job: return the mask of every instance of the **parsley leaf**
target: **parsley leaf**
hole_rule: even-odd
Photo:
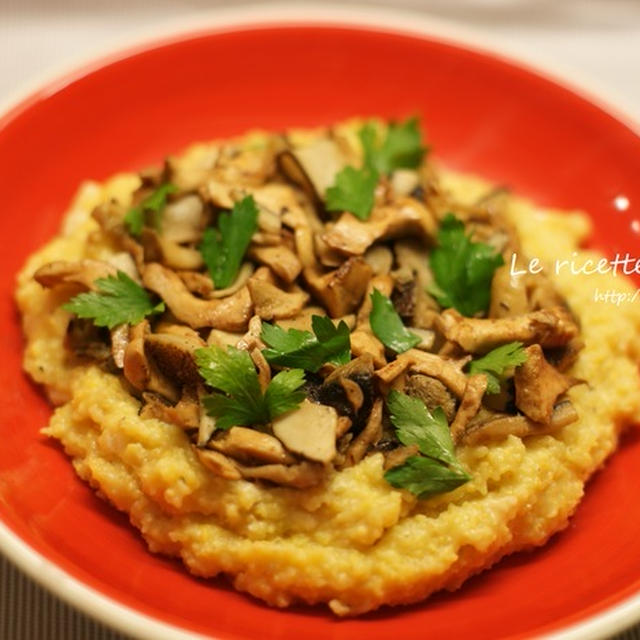
[[[370,123],[366,124],[358,133],[365,152],[365,166],[372,168],[383,174],[388,174],[399,168],[418,168],[427,149],[422,144],[419,123],[415,116],[399,123],[391,122],[388,126],[385,137],[381,145],[376,146],[376,128]]]
[[[430,265],[434,275],[435,281],[429,290],[442,307],[454,307],[465,316],[472,316],[478,312],[486,312],[490,301],[491,282],[495,270],[504,263],[502,256],[490,245],[472,241],[465,233],[464,224],[449,212],[443,220],[438,233],[438,246],[430,253]]]
[[[170,183],[163,183],[137,206],[129,209],[125,215],[124,221],[127,226],[130,233],[135,236],[140,236],[145,222],[145,212],[151,212],[154,214],[152,224],[156,229],[160,229],[160,214],[165,207],[168,194],[177,192],[177,187]]]
[[[378,172],[369,168],[357,169],[348,165],[337,174],[335,185],[327,189],[325,198],[327,211],[349,211],[362,220],[368,219],[374,204],[374,194],[378,179]]]
[[[253,235],[257,228],[258,211],[253,196],[249,195],[234,204],[232,212],[228,213],[221,213],[218,218],[218,229],[209,226],[204,232],[199,250],[217,289],[222,289],[231,285],[236,277],[241,263]]]
[[[398,439],[405,445],[417,445],[421,454],[427,457],[413,456],[407,459],[403,464],[391,469],[385,473],[385,478],[393,486],[407,489],[421,498],[452,490],[471,479],[469,475],[460,465],[455,455],[454,446],[444,412],[439,406],[431,413],[421,400],[393,390],[389,394],[387,400],[391,421],[395,428]]]
[[[81,293],[69,300],[62,308],[82,318],[92,318],[95,326],[112,328],[123,323],[135,324],[139,322],[146,316],[163,312],[165,308],[163,301],[154,305],[149,294],[124,272],[118,271],[116,276],[111,276],[95,280],[97,291]]]
[[[410,332],[403,324],[401,319],[394,307],[390,299],[382,294],[378,289],[374,289],[371,295],[372,307],[369,317],[369,321],[373,332],[381,341],[385,346],[399,354],[404,352],[420,343],[422,339],[415,334]]]
[[[457,462],[454,452],[454,448],[445,414],[440,406],[431,413],[420,399],[392,390],[387,399],[387,404],[392,422],[396,429],[396,434],[401,442],[405,445],[417,444],[421,453],[435,459],[455,466]]]
[[[278,326],[263,323],[262,327],[261,338],[269,348],[263,350],[263,354],[270,364],[292,367],[299,367],[307,371],[316,372],[320,369],[322,365],[328,362],[338,365],[346,364],[350,359],[350,331],[345,322],[341,321],[337,328],[328,317],[315,315],[312,318],[312,326],[315,336],[311,332],[294,329],[285,330]]]
[[[282,371],[273,377],[267,388],[264,396],[264,400],[269,416],[272,419],[286,412],[296,408],[305,399],[305,393],[300,389],[305,381],[303,369],[291,369]]]
[[[477,359],[472,360],[469,364],[469,374],[475,374],[482,373],[487,376],[487,394],[495,394],[500,392],[500,379],[509,367],[517,366],[523,364],[527,359],[527,354],[522,343],[515,341],[500,346],[490,351],[485,355]]]
[[[389,123],[385,137],[381,144],[377,143],[376,127],[371,123],[365,124],[358,133],[364,152],[363,166],[359,170],[348,165],[337,174],[335,184],[327,189],[325,197],[327,211],[349,211],[362,220],[368,220],[375,201],[375,190],[380,174],[388,174],[399,168],[415,168],[419,165],[426,150],[421,143],[421,136],[417,118],[410,118],[400,123]]]
[[[296,369],[281,372],[272,379],[263,396],[255,367],[248,352],[229,346],[226,351],[217,345],[195,350],[195,358],[200,374],[208,385],[216,391],[202,399],[208,414],[216,418],[216,426],[221,429],[228,429],[233,426],[265,425],[279,415],[296,407],[304,398],[304,393],[299,389],[304,383],[304,372]]]
[[[470,480],[470,476],[462,470],[450,469],[439,462],[430,458],[415,456],[411,456],[401,465],[388,470],[385,474],[385,478],[393,487],[405,489],[416,495],[422,500],[435,495],[448,492],[453,490]]]

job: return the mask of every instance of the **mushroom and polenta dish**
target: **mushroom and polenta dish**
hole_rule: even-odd
[[[227,575],[235,587],[275,606],[326,603],[337,616],[355,616],[382,606],[416,602],[441,589],[452,590],[506,554],[540,545],[568,524],[590,476],[614,450],[622,429],[640,419],[640,305],[594,302],[594,288],[633,292],[633,284],[618,273],[588,273],[578,265],[605,259],[578,246],[589,235],[589,219],[582,213],[543,210],[501,188],[439,168],[423,143],[417,119],[397,122],[351,121],[330,127],[273,134],[253,133],[239,139],[195,145],[157,168],[83,184],[57,236],[29,259],[18,279],[17,297],[26,338],[24,367],[57,408],[43,433],[60,441],[80,477],[131,519],[153,552],[178,556],[196,576]]]

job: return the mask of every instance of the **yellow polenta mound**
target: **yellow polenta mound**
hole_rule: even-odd
[[[640,418],[638,359],[640,355],[640,304],[628,301],[618,306],[594,301],[594,289],[632,292],[632,284],[619,275],[572,275],[566,269],[552,278],[580,320],[586,345],[570,374],[589,383],[572,388],[569,395],[581,418],[553,434],[522,439],[512,435],[485,445],[460,447],[458,457],[474,478],[454,491],[425,500],[391,487],[383,478],[383,455],[377,452],[356,465],[331,474],[325,484],[303,490],[262,485],[244,480],[226,480],[211,473],[201,464],[182,428],[138,415],[139,402],[124,389],[118,378],[94,366],[68,366],[62,344],[69,314],[59,307],[64,300],[56,289],[45,290],[31,278],[37,268],[55,259],[107,258],[114,250],[95,236],[98,227],[90,215],[95,206],[114,197],[127,207],[139,177],[121,174],[102,185],[87,183],[82,187],[66,217],[60,235],[30,259],[19,277],[17,296],[27,339],[24,367],[45,389],[57,408],[45,433],[61,441],[78,474],[119,509],[127,512],[152,551],[180,557],[193,573],[204,577],[227,573],[236,588],[282,608],[297,600],[312,603],[326,602],[337,615],[356,615],[386,604],[413,603],[440,589],[457,589],[465,579],[511,552],[542,544],[555,532],[565,528],[583,493],[585,482],[615,448],[622,428]],[[525,252],[549,262],[570,256],[589,231],[586,219],[582,214],[542,211],[523,199],[510,197],[506,212],[519,231]],[[488,187],[478,179],[445,173],[442,180],[460,202],[471,202]],[[201,144],[185,154],[196,159],[204,148]],[[578,264],[588,256],[582,251],[573,258]]]

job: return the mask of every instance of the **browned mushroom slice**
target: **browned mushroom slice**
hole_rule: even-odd
[[[278,439],[268,434],[250,428],[235,426],[209,442],[209,446],[222,453],[243,463],[253,463],[257,462],[275,464],[291,464],[296,460],[287,453]]]
[[[403,198],[396,201],[393,206],[378,207],[374,209],[370,217],[365,221],[359,219],[350,213],[344,213],[338,220],[323,236],[326,243],[333,248],[351,256],[361,255],[375,242],[379,240],[401,236],[409,236],[416,235],[424,239],[434,238],[437,231],[437,223],[433,215],[423,204],[412,198]]]
[[[118,270],[107,262],[87,259],[77,261],[69,261],[61,260],[52,262],[42,266],[34,274],[34,279],[43,286],[49,288],[64,284],[76,284],[86,289],[95,290],[95,280],[115,275]]]
[[[283,290],[273,284],[258,278],[253,277],[248,280],[247,285],[254,306],[255,312],[258,316],[264,320],[269,320],[294,317],[300,312],[310,297],[306,292],[300,289],[289,292]]]
[[[581,336],[572,339],[565,345],[559,348],[547,350],[547,357],[550,363],[560,372],[565,372],[575,363],[580,352],[585,347],[585,342]]]
[[[273,433],[284,445],[290,451],[311,460],[324,463],[328,463],[337,455],[335,446],[338,418],[337,412],[333,407],[315,403],[305,399],[297,409],[288,412],[275,419],[272,425]]]
[[[124,356],[129,339],[129,326],[126,324],[122,324],[110,330],[111,342],[111,354],[114,362],[117,368],[122,369],[124,365]]]
[[[270,481],[275,484],[301,489],[319,485],[325,478],[325,469],[323,464],[304,461],[298,464],[287,466],[279,464],[256,466],[250,466],[236,465],[243,477],[247,479]]]
[[[579,416],[577,412],[570,401],[565,399],[560,401],[554,408],[550,422],[546,424],[537,423],[520,414],[515,416],[492,412],[482,409],[475,418],[470,421],[465,431],[461,436],[457,444],[474,445],[491,440],[500,439],[510,435],[514,435],[522,438],[532,436],[549,434],[577,420]]]
[[[200,424],[200,406],[196,391],[186,388],[177,404],[173,405],[169,404],[164,398],[154,393],[147,392],[143,392],[142,397],[145,403],[140,412],[141,418],[155,418],[180,427],[185,430],[198,428]]]
[[[290,284],[294,282],[302,270],[302,266],[298,258],[295,253],[285,246],[262,247],[252,247],[249,252],[249,257],[267,266],[280,278],[286,283]]]
[[[398,447],[390,451],[385,453],[384,468],[386,470],[393,468],[402,464],[410,457],[419,454],[419,447],[414,444],[414,445]]]
[[[146,266],[143,275],[143,279],[145,286],[159,295],[164,301],[177,319],[195,329],[206,327],[211,327],[228,331],[241,331],[245,329],[252,312],[252,300],[247,288],[243,288],[227,298],[216,300],[204,300],[197,298],[191,294],[177,274],[157,263],[151,263]]]
[[[346,453],[345,464],[350,466],[356,464],[362,460],[371,446],[375,445],[380,439],[382,435],[382,425],[383,403],[382,399],[378,398],[374,403],[365,427],[351,443]]]
[[[421,374],[411,374],[407,376],[405,391],[408,395],[419,398],[431,412],[440,406],[443,410],[449,423],[452,421],[456,413],[456,398],[441,381],[434,377]]]
[[[336,175],[345,167],[345,159],[339,147],[334,140],[324,138],[320,138],[307,146],[287,150],[280,153],[277,158],[279,168],[290,180],[300,187],[313,199],[317,201],[324,201],[326,190],[335,183]]]
[[[161,237],[169,242],[176,244],[197,242],[200,238],[204,227],[204,210],[201,198],[194,194],[188,194],[167,204],[163,211],[161,229]]]
[[[330,316],[335,318],[349,314],[360,304],[365,293],[372,274],[372,268],[361,258],[350,258],[337,269],[324,274],[313,268],[305,269],[304,276],[308,286],[313,295],[320,301],[327,310]]]
[[[159,372],[153,363],[149,362],[145,350],[145,340],[149,334],[149,324],[146,319],[130,328],[129,340],[124,354],[123,365],[123,372],[125,377],[132,386],[139,391],[147,390],[158,393],[174,403],[178,401],[180,395],[175,384],[169,380]]]
[[[141,240],[144,251],[144,257],[146,262],[161,262],[168,267],[178,270],[194,271],[200,269],[204,265],[201,252],[192,247],[187,246],[183,246],[164,237],[164,235],[150,228],[144,228],[141,235]]]
[[[144,340],[145,354],[154,364],[162,375],[182,385],[197,385],[201,379],[193,355],[195,350],[206,345],[201,339],[188,336],[167,333],[161,334],[156,333],[145,336]]]
[[[241,479],[243,477],[237,464],[233,461],[221,453],[213,450],[194,447],[197,456],[202,464],[214,474],[226,479],[233,480]]]
[[[468,423],[479,411],[487,385],[487,377],[483,374],[469,376],[464,393],[460,401],[460,405],[453,421],[450,426],[451,435],[454,441],[459,441],[464,433]]]
[[[382,245],[374,245],[369,248],[364,255],[364,259],[372,268],[373,274],[377,276],[382,275],[388,275],[393,265],[393,253],[389,247]]]
[[[106,364],[112,355],[112,347],[109,346],[109,332],[106,328],[96,327],[90,319],[83,319],[72,316],[68,323],[64,342],[65,346],[73,356],[83,360],[87,359],[96,361],[100,364]]]
[[[541,346],[537,344],[526,347],[527,360],[515,369],[514,379],[515,385],[515,403],[519,410],[535,422],[546,424],[550,422],[554,406],[558,397],[570,387],[570,381],[546,361]]]
[[[520,341],[526,344],[538,343],[543,347],[558,347],[564,345],[577,336],[579,329],[569,311],[561,306],[537,311],[519,316],[493,319],[465,318],[453,309],[448,309],[440,315],[440,327],[447,339],[457,343],[466,351],[472,353],[484,353],[499,345],[512,341]]]
[[[488,314],[490,318],[500,318],[517,316],[525,314],[531,310],[528,299],[526,285],[526,280],[520,275],[512,275],[510,265],[504,265],[497,268],[493,276],[491,287],[491,302]]]
[[[399,376],[408,370],[438,379],[459,398],[463,396],[467,382],[467,376],[462,372],[462,367],[468,362],[468,358],[457,360],[442,357],[438,355],[415,349],[411,349],[400,355],[393,361],[381,369],[376,371],[376,376],[385,384],[390,384]]]

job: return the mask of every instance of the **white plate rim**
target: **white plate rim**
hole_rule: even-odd
[[[347,4],[317,3],[297,3],[255,4],[197,12],[180,19],[155,26],[114,43],[72,64],[55,67],[32,80],[0,102],[0,120],[31,97],[44,89],[53,92],[98,68],[151,47],[199,35],[278,24],[320,24],[369,28],[380,31],[430,38],[487,54],[530,71],[568,89],[609,114],[640,136],[640,115],[627,105],[626,101],[584,74],[538,55],[527,55],[470,28],[412,10]],[[205,640],[215,636],[205,636],[156,619],[124,605],[75,578],[30,547],[0,520],[0,551],[33,580],[69,604],[101,622],[130,636],[160,640]],[[544,635],[549,640],[595,640],[612,635],[640,621],[640,591],[618,603],[574,624]]]

